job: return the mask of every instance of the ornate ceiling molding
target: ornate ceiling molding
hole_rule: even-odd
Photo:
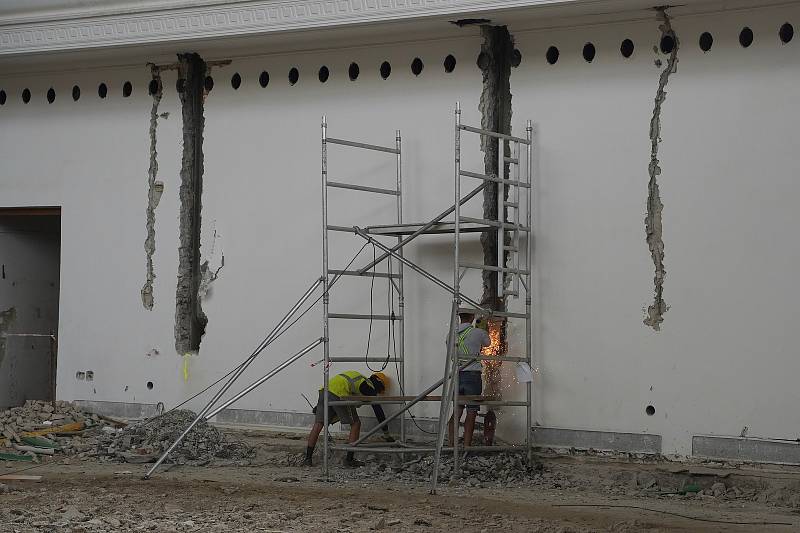
[[[279,32],[440,16],[468,15],[473,18],[485,12],[525,7],[564,6],[594,3],[598,0],[263,0],[242,2],[221,2],[217,5],[155,10],[143,13],[124,13],[99,16],[86,15],[66,20],[34,21],[26,23],[0,23],[0,56],[22,55],[53,51],[75,50],[172,42],[182,42],[213,38],[240,36],[253,36]]]

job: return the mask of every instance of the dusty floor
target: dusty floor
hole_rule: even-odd
[[[60,460],[26,472],[44,476],[41,482],[5,482],[6,488],[0,492],[0,532],[55,532],[148,531],[159,532],[356,531],[376,529],[416,532],[449,531],[469,532],[496,531],[528,532],[593,531],[792,531],[800,529],[800,470],[769,468],[712,468],[671,463],[641,463],[589,457],[544,457],[544,471],[532,481],[505,486],[493,482],[471,487],[468,482],[445,483],[436,496],[428,495],[428,484],[420,481],[392,481],[390,472],[379,476],[362,470],[331,469],[334,482],[324,482],[320,467],[307,468],[292,466],[304,445],[302,435],[242,431],[236,435],[259,448],[255,466],[213,465],[201,467],[176,466],[158,473],[149,482],[141,479],[147,465],[129,464],[101,464],[92,460]],[[723,482],[730,490],[718,496],[665,494],[687,481],[707,487]],[[25,467],[17,463],[0,465],[0,475]],[[786,525],[766,525],[768,521]]]

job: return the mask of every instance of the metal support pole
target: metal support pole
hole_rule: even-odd
[[[225,402],[220,406],[205,416],[205,420],[209,420],[252,391],[300,358],[315,348],[323,342],[324,338],[319,338],[286,360],[264,376]]]
[[[497,265],[501,269],[496,272],[497,280],[497,292],[498,298],[503,298],[505,290],[505,274],[502,269],[506,266],[504,261],[505,255],[505,232],[502,226],[496,229]],[[503,139],[497,138],[497,176],[499,180],[505,180],[505,148]],[[497,183],[497,220],[503,222],[506,220],[505,213],[505,192],[506,186],[502,181]]]
[[[402,225],[403,221],[402,198],[402,170],[401,147],[401,137],[400,130],[396,130],[396,185],[398,193],[396,198],[397,208],[397,221],[398,225]],[[405,346],[404,342],[405,320],[401,320],[399,324],[399,339],[394,339],[398,342],[399,348],[399,371],[398,379],[401,391],[405,392]],[[403,264],[399,262],[398,269],[399,276],[396,287],[398,296],[398,307],[400,316],[405,318]],[[406,420],[405,411],[400,419],[400,442],[404,444],[406,436],[406,431],[405,424]],[[402,244],[403,238],[398,235],[396,247],[400,247],[399,256],[403,257]],[[390,284],[389,291],[394,290],[389,279]],[[390,324],[394,327],[394,321]],[[393,335],[398,335],[393,331]],[[390,257],[389,262],[393,261]]]
[[[327,119],[323,115],[321,127],[321,166],[322,188],[322,229],[323,251],[322,267],[323,293],[323,411],[323,469],[325,480],[329,482],[329,407],[328,403],[329,385],[329,361],[330,353],[329,330],[329,299],[328,288],[329,281],[328,244],[327,179]]]
[[[444,282],[437,277],[418,266],[412,262],[402,257],[379,241],[366,234],[361,228],[354,226],[353,229],[355,233],[379,248],[387,252],[392,256],[396,258],[402,263],[445,290],[454,295],[456,294],[455,289]],[[462,295],[461,299],[473,306],[478,312],[490,314],[490,310],[484,308],[479,304],[473,300],[467,297]]]
[[[230,378],[212,398],[191,423],[176,440],[162,455],[144,476],[145,480],[150,479],[152,474],[177,446],[195,425],[206,416],[206,415],[216,403],[241,375],[254,360],[272,341],[279,333],[282,328],[308,299],[322,282],[322,279],[317,279],[296,304],[295,304],[258,347],[236,370]]]
[[[444,444],[445,433],[448,429],[449,425],[448,419],[450,386],[453,384],[451,367],[452,359],[452,355],[455,350],[457,331],[457,320],[458,304],[453,300],[451,312],[451,316],[447,350],[445,361],[442,397],[440,404],[439,419],[432,477],[431,478],[431,485],[430,494],[436,494],[442,449]],[[456,427],[454,422],[454,432]]]
[[[453,301],[457,311],[461,301],[460,285],[461,277],[458,271],[460,263],[460,225],[461,221],[460,210],[460,191],[461,163],[460,159],[461,149],[461,111],[460,102],[457,102],[455,113],[454,169],[455,222],[454,227],[454,282]],[[458,366],[458,359],[457,350],[454,350],[451,355],[452,359],[451,366],[455,370],[452,379],[453,411],[453,453],[454,457],[453,468],[453,476],[457,478],[459,474],[458,457],[458,441],[460,422],[458,399],[459,377],[460,371],[455,371]]]
[[[532,172],[532,122],[528,120],[526,126],[526,137],[529,142],[526,146],[527,158],[527,180],[530,185],[527,190],[526,220],[529,231],[525,234],[526,244],[526,293],[526,355],[529,367],[533,371],[532,346],[532,300],[531,295],[532,289],[531,282],[532,260],[531,240],[532,224],[533,193]],[[526,399],[527,403],[526,414],[526,440],[528,464],[532,464],[532,444],[531,440],[532,424],[532,382],[527,382],[526,387]]]

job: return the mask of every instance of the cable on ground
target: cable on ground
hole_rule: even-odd
[[[650,508],[640,506],[620,504],[555,504],[554,507],[565,507],[612,508],[621,508],[646,511],[648,512],[657,513],[703,522],[736,525],[782,525],[791,526],[795,524],[785,522],[753,521],[749,522],[741,521],[733,521],[705,518],[682,514],[669,511]]]

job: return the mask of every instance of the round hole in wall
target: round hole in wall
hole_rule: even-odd
[[[53,103],[56,97],[56,95],[55,91],[52,87],[48,89],[46,97],[49,104]]]
[[[662,36],[659,46],[660,49],[663,54],[671,54],[675,47],[675,39],[673,35],[669,34],[666,34]]]
[[[297,68],[293,67],[289,70],[288,78],[291,85],[295,85],[298,82],[299,78],[299,72]]]
[[[584,45],[582,53],[585,60],[590,63],[593,61],[596,55],[596,49],[593,43],[589,42]]]
[[[790,42],[793,38],[794,34],[794,30],[793,25],[787,22],[783,24],[779,30],[779,35],[780,39],[784,44]]]
[[[153,382],[152,381],[148,381],[146,384],[146,386],[148,390],[152,390],[154,386]]]
[[[98,96],[102,99],[106,98],[106,97],[108,93],[108,89],[105,83],[100,83],[98,87]]]
[[[319,70],[318,75],[319,80],[321,83],[325,83],[329,78],[330,73],[328,67],[323,65]]]
[[[176,90],[178,93],[182,93],[185,91],[185,87],[186,81],[184,78],[178,78],[176,81]]]
[[[262,88],[266,88],[268,86],[270,78],[268,72],[266,71],[262,71],[259,77],[259,83]]]
[[[360,73],[360,69],[357,63],[354,62],[349,65],[348,72],[349,79],[354,82],[358,77]]]
[[[558,61],[560,54],[559,49],[554,46],[550,46],[546,53],[546,60],[550,65],[554,65]]]
[[[74,101],[75,101],[79,100],[81,92],[80,93],[80,88],[78,85],[74,85],[72,89],[72,97]]]
[[[702,51],[707,52],[712,48],[714,40],[712,34],[708,32],[701,33],[699,40],[699,45]]]
[[[204,88],[206,92],[210,92],[213,89],[214,85],[214,81],[212,76],[206,76],[204,80]]]
[[[739,37],[739,41],[742,47],[747,48],[753,43],[754,37],[753,31],[748,27],[744,27],[741,31]]]
[[[29,102],[31,98],[31,93],[29,89],[25,88],[22,92],[22,99],[25,104],[29,103]]]
[[[480,52],[477,58],[476,63],[479,69],[483,71],[489,68],[490,60],[489,55],[483,52]]]
[[[635,47],[634,42],[630,39],[626,39],[622,41],[620,47],[620,51],[621,55],[625,58],[629,58],[633,55]]]
[[[126,81],[123,86],[122,96],[126,98],[131,96],[132,92],[132,84],[130,81]]]
[[[653,416],[655,413],[655,407],[652,405],[648,405],[645,410],[646,414],[649,416]]]
[[[517,68],[521,63],[522,59],[522,55],[520,51],[516,48],[512,51],[512,55],[511,62],[512,67]]]
[[[238,72],[235,72],[231,78],[231,85],[234,90],[238,90],[240,87],[242,82],[242,78]]]
[[[391,72],[391,66],[389,62],[388,61],[384,61],[381,65],[379,70],[381,78],[385,80],[386,79],[390,76]]]
[[[4,90],[0,90],[0,105],[5,105],[7,98],[6,92]]]
[[[415,57],[412,62],[411,64],[411,68],[412,72],[415,76],[419,76],[421,73],[424,67],[424,65],[422,61],[419,57]]]
[[[448,54],[443,63],[444,68],[446,73],[451,73],[454,71],[456,64],[456,58],[452,54]]]
[[[154,96],[161,92],[162,86],[160,79],[154,78],[149,82],[148,87],[148,91],[149,95]],[[186,82],[182,79],[179,79],[176,83],[176,90],[178,87],[180,82]]]

